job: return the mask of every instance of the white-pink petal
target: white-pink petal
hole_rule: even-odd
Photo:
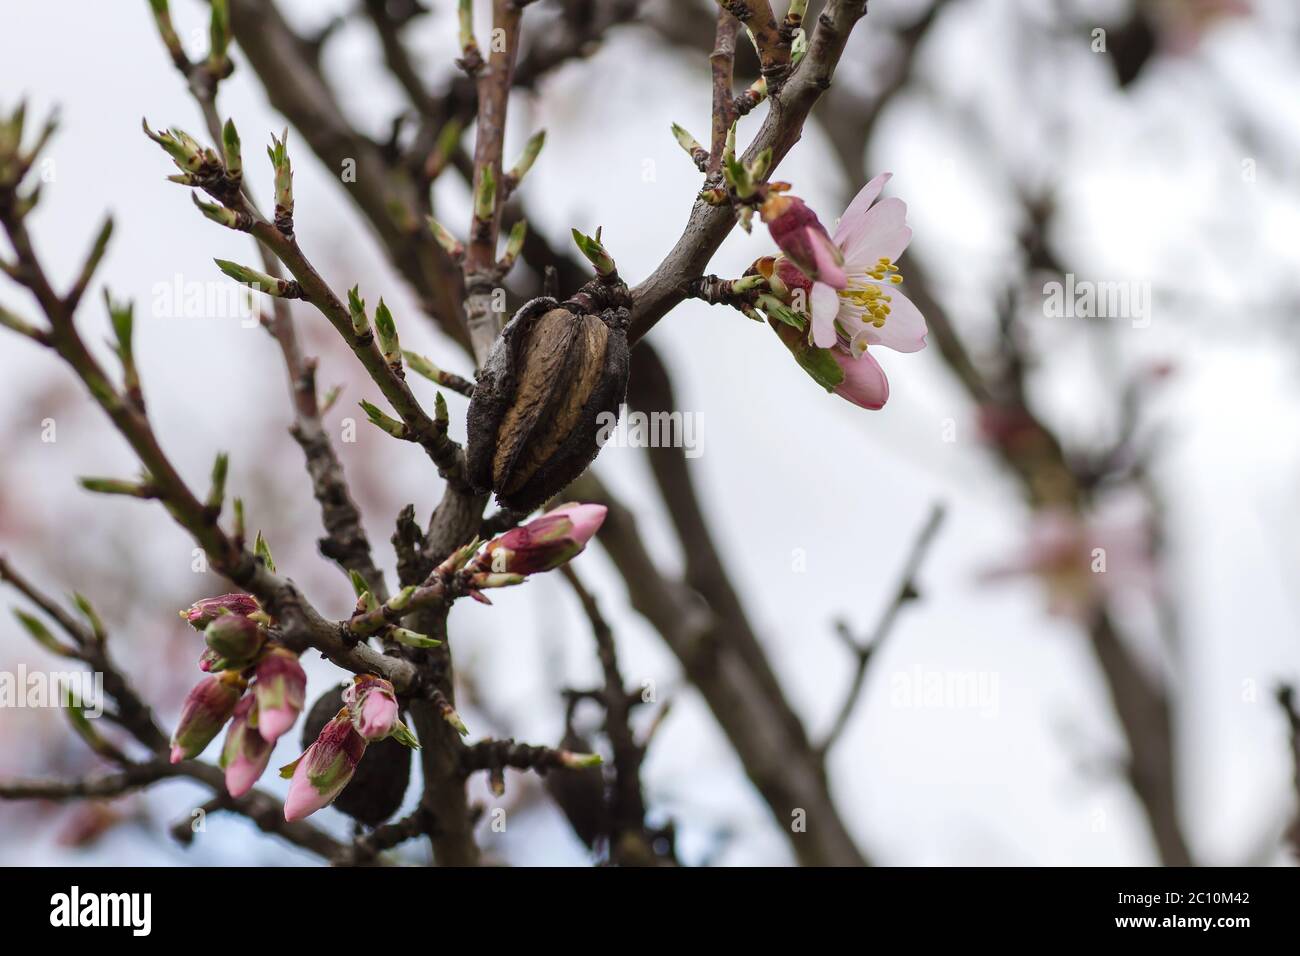
[[[811,313],[812,343],[819,348],[829,348],[835,345],[837,341],[835,322],[840,306],[840,299],[835,289],[823,282],[815,282],[812,287],[809,305]]]
[[[844,212],[837,225],[834,237],[836,244],[843,248],[845,236],[858,226],[864,215],[880,195],[884,187],[892,177],[892,173],[886,172],[875,177],[862,188]]]
[[[888,381],[883,370],[869,353],[864,353],[857,359],[838,349],[832,354],[844,373],[844,380],[834,390],[837,395],[858,406],[872,410],[878,410],[887,402],[889,395]]]
[[[844,269],[851,274],[863,274],[875,268],[880,257],[896,261],[910,242],[912,231],[906,224],[907,206],[901,199],[890,197],[871,207],[842,238],[837,237],[844,255]]]
[[[878,328],[870,324],[865,325],[859,335],[865,338],[866,344],[881,346],[905,353],[917,352],[925,347],[928,329],[924,318],[914,304],[896,287],[885,285],[885,294],[890,296],[890,312],[884,325]]]

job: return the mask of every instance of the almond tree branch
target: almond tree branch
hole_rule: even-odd
[[[1291,854],[1295,859],[1300,860],[1300,709],[1297,708],[1295,690],[1292,685],[1282,685],[1276,689],[1276,700],[1287,722],[1292,763],[1293,787],[1297,801],[1297,806],[1291,823],[1286,831],[1285,837],[1289,845]]]
[[[466,319],[476,362],[481,365],[504,322],[502,314],[493,309],[493,292],[504,276],[496,261],[504,191],[502,160],[508,103],[519,47],[521,10],[517,0],[493,0],[493,41],[486,67],[479,70],[476,78],[478,98],[472,189],[475,205],[463,266]]]
[[[364,0],[364,9],[374,26],[382,48],[386,67],[402,88],[414,108],[423,115],[427,115],[435,109],[436,105],[425,86],[401,37],[401,29],[405,24],[395,20],[390,14],[388,0]]]
[[[420,445],[437,467],[440,475],[452,486],[465,487],[464,458],[462,450],[447,434],[446,424],[430,418],[411,391],[400,368],[388,364],[371,329],[360,335],[355,332],[348,308],[332,290],[303,253],[295,237],[259,215],[252,206],[246,204],[243,211],[254,217],[249,231],[281,260],[301,287],[302,297],[313,304],[338,331],[409,431],[408,439]]]
[[[330,860],[334,866],[352,866],[372,863],[380,854],[403,843],[427,834],[436,827],[436,819],[424,806],[420,806],[408,816],[398,821],[380,826],[368,833],[357,837],[351,846]]]
[[[1130,751],[1129,778],[1149,820],[1160,859],[1167,865],[1188,865],[1192,859],[1179,821],[1170,704],[1165,689],[1148,677],[1127,647],[1107,614],[1101,613],[1089,625],[1089,636]],[[934,295],[935,280],[913,259],[907,269],[906,292],[924,316],[940,355],[976,406],[1010,399],[1019,402],[1024,390],[1013,377],[1023,371],[1012,359],[998,376],[977,365],[951,316]],[[1010,448],[998,449],[1004,463],[1031,503],[1041,503],[1044,486],[1050,485],[1077,509],[1083,506],[1086,491],[1073,470],[1060,439],[1021,402],[1027,425],[1040,437],[1032,453]],[[862,163],[886,101],[883,95],[864,110],[860,104],[844,103],[848,94],[831,93],[838,105],[822,122],[852,184],[862,177]],[[895,93],[908,81],[918,51],[949,0],[936,0],[930,9],[900,35],[901,53],[884,93]],[[1052,474],[1051,482],[1043,482],[1044,470]]]
[[[771,678],[756,668],[744,623],[700,601],[700,596],[683,582],[664,576],[646,551],[633,516],[590,471],[569,487],[575,499],[605,504],[609,510],[598,539],[627,584],[631,605],[652,624],[679,660],[688,679],[699,690],[801,864],[813,866],[860,866],[866,863],[835,806],[824,769],[783,695],[774,696]],[[792,825],[800,819],[806,819],[806,831]]]
[[[750,163],[766,148],[773,149],[773,169],[799,139],[811,109],[829,85],[852,29],[866,11],[866,0],[829,0],[819,18],[806,54],[777,94],[770,97],[770,109],[756,137],[744,152],[743,162]],[[731,208],[714,206],[697,199],[681,238],[652,274],[632,290],[634,305],[628,342],[639,341],[654,325],[685,298],[687,282],[703,273],[711,258],[735,224]]]
[[[291,29],[273,0],[230,0],[232,29],[240,47],[274,107],[292,123],[324,166],[342,178],[346,191],[376,233],[396,267],[420,297],[422,307],[449,337],[468,348],[469,340],[463,317],[460,270],[443,251],[413,212],[423,202],[410,175],[389,163],[381,146],[359,133],[345,116],[321,70],[320,64],[309,44]]]
[[[714,47],[709,56],[712,75],[712,118],[710,150],[706,173],[711,176],[719,174],[721,170],[725,143],[729,132],[736,119],[737,112],[733,90],[733,79],[736,48],[736,38],[741,25],[724,7],[719,7]]]
[[[601,612],[596,599],[587,589],[571,564],[565,564],[562,571],[579,600],[591,625],[604,678],[604,687],[594,695],[605,711],[604,731],[609,740],[613,755],[614,784],[609,807],[611,862],[618,863],[624,858],[637,860],[655,857],[645,825],[646,808],[641,781],[641,767],[646,748],[637,740],[630,723],[632,705],[640,700],[638,695],[627,690],[619,665],[613,631]],[[639,846],[634,850],[626,846],[627,839],[638,841]]]
[[[302,355],[289,303],[278,297],[269,297],[273,315],[269,328],[279,347],[287,373],[295,419],[290,431],[304,454],[315,497],[320,507],[327,535],[319,543],[322,554],[338,562],[343,569],[360,573],[380,602],[388,596],[382,573],[376,568],[357,506],[350,493],[341,463],[322,424],[315,378],[315,360]],[[181,50],[173,51],[173,60],[198,106],[214,145],[222,142],[222,123],[216,101],[221,76],[213,72],[208,61],[195,63]],[[256,243],[264,270],[275,279],[285,278],[278,261],[266,246]],[[259,210],[246,180],[240,183],[244,202],[254,210]]]
[[[790,38],[782,33],[774,14],[770,0],[718,0],[720,7],[728,12],[746,26],[759,53],[761,73],[766,80],[770,91],[777,92],[790,68],[791,48]]]
[[[890,634],[903,607],[918,597],[917,578],[922,564],[945,516],[943,504],[935,504],[915,540],[893,596],[868,638],[864,640],[854,638],[846,623],[841,621],[837,629],[840,636],[856,658],[856,669],[844,702],[822,741],[817,745],[816,750],[824,759],[843,733],[861,695],[870,664]]]
[[[135,453],[147,472],[152,495],[162,501],[177,524],[184,528],[203,549],[212,568],[259,598],[282,627],[286,644],[298,650],[313,646],[338,665],[358,673],[379,673],[405,689],[415,685],[415,671],[408,663],[378,654],[365,645],[348,639],[345,626],[323,618],[304,598],[292,581],[277,576],[221,528],[213,509],[193,493],[160,446],[142,404],[117,389],[82,340],[64,298],[54,291],[41,265],[16,202],[16,186],[0,189],[0,220],[14,248],[19,265],[18,278],[32,293],[49,321],[49,345],[74,371]]]
[[[24,779],[0,782],[0,800],[37,800],[66,801],[86,799],[113,799],[144,788],[177,774],[172,765],[162,762],[129,764],[125,769],[68,780],[40,779]]]
[[[159,754],[165,753],[167,741],[150,708],[134,690],[109,653],[106,637],[71,615],[61,604],[42,592],[16,571],[4,557],[0,555],[0,581],[8,583],[50,617],[72,641],[72,656],[102,676],[104,692],[116,703],[115,721],[152,752]]]

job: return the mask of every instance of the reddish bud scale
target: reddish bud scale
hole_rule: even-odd
[[[259,604],[252,595],[241,593],[231,593],[223,595],[202,599],[180,614],[197,630],[203,630],[220,615],[227,613],[243,616],[247,616],[260,610]]]
[[[765,201],[760,211],[773,239],[788,259],[809,278],[824,281],[841,288],[847,280],[840,266],[842,254],[813,210],[797,197],[775,195]]]
[[[284,808],[285,818],[290,822],[304,818],[332,802],[350,782],[365,751],[367,742],[354,728],[349,710],[345,707],[323,728],[316,740],[296,763]]]
[[[344,700],[351,712],[353,728],[368,741],[375,741],[388,737],[392,732],[399,718],[399,706],[393,686],[389,681],[370,675],[359,675],[344,692]]]
[[[587,543],[603,523],[607,510],[603,505],[585,504],[566,504],[507,532],[489,543],[480,559],[481,569],[493,572],[526,575],[550,570],[563,564],[583,551]]]
[[[207,746],[231,717],[246,685],[236,674],[224,673],[206,677],[192,689],[185,702],[172,739],[170,759],[172,763],[198,756]]]

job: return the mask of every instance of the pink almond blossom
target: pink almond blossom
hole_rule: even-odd
[[[781,223],[781,218],[807,208],[800,203],[769,222],[769,229],[784,253],[775,261],[775,281],[806,296],[805,312],[810,316],[810,341],[816,348],[829,350],[845,376],[834,392],[852,403],[871,410],[882,408],[890,396],[886,374],[868,350],[873,344],[905,353],[918,351],[926,346],[927,326],[918,308],[896,287],[903,281],[895,263],[909,243],[913,232],[906,223],[906,203],[893,197],[876,202],[892,174],[884,172],[867,183],[849,205],[829,238],[834,250],[829,252],[820,238],[827,232],[796,214],[798,230]],[[789,197],[777,197],[786,202],[799,202]]]

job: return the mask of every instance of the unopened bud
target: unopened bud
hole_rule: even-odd
[[[523,152],[509,172],[509,177],[516,186],[534,165],[544,145],[546,136],[545,130],[540,130],[531,137],[526,144]]]
[[[281,279],[229,260],[213,259],[221,271],[229,277],[255,290],[272,296],[289,299],[300,299],[304,297],[301,286],[294,280]]]
[[[498,264],[500,269],[504,273],[510,270],[522,251],[527,234],[528,227],[526,220],[520,219],[512,226],[506,242],[504,253]]]
[[[606,517],[607,509],[604,505],[568,503],[509,531],[488,543],[480,560],[494,572],[525,575],[547,571],[565,563],[583,551]]]
[[[178,168],[185,172],[201,177],[211,176],[221,171],[222,167],[221,161],[212,150],[204,147],[183,130],[174,127],[167,130],[153,131],[148,125],[147,120],[141,120],[145,134],[166,151]]]
[[[252,695],[246,695],[237,704],[225,738],[219,764],[224,771],[227,790],[232,797],[239,797],[251,790],[268,765],[273,749],[273,744],[264,738],[258,729],[260,715],[257,699]]]
[[[365,752],[367,741],[354,729],[349,711],[345,707],[324,727],[315,741],[297,761],[281,769],[281,776],[290,776],[291,782],[284,806],[285,819],[290,822],[302,819],[331,803],[348,784]]]
[[[241,593],[230,593],[219,596],[201,599],[185,610],[180,612],[180,616],[198,630],[203,630],[219,616],[223,614],[230,614],[247,616],[260,610],[260,605],[252,595]]]
[[[306,675],[296,655],[284,648],[275,647],[259,662],[255,672],[256,680],[254,686],[259,708],[258,730],[268,742],[273,742],[292,727],[304,706],[306,685]]]
[[[222,614],[212,621],[204,631],[205,642],[209,648],[236,667],[249,663],[255,658],[265,642],[265,634],[260,626],[247,617],[234,614]]]
[[[390,735],[399,719],[399,707],[393,685],[387,680],[369,674],[355,676],[353,684],[344,690],[344,701],[351,713],[353,725],[357,732],[368,741],[380,740]]]
[[[380,348],[386,362],[391,366],[401,366],[402,356],[397,329],[391,312],[381,296],[376,308],[374,322]]]
[[[191,690],[185,702],[171,741],[170,761],[175,763],[198,756],[215,737],[230,718],[246,686],[245,682],[234,672],[225,672],[219,675],[208,675]]]
[[[272,137],[272,145],[268,147],[268,154],[273,164],[275,173],[275,225],[283,232],[288,234],[293,232],[294,201],[292,183],[292,166],[287,150],[287,128],[280,138]]]
[[[404,423],[387,415],[372,403],[363,400],[358,403],[366,414],[369,421],[393,437],[404,440],[408,438],[408,431]]]
[[[235,182],[239,182],[242,177],[242,157],[241,142],[236,128],[232,120],[228,119],[222,129],[222,136],[223,158],[228,177]]]
[[[458,261],[464,256],[465,250],[464,246],[447,228],[430,216],[427,221],[436,241],[451,258]]]
[[[481,222],[486,222],[491,220],[495,213],[496,203],[496,178],[491,165],[483,167],[480,180],[474,194],[474,218]]]

